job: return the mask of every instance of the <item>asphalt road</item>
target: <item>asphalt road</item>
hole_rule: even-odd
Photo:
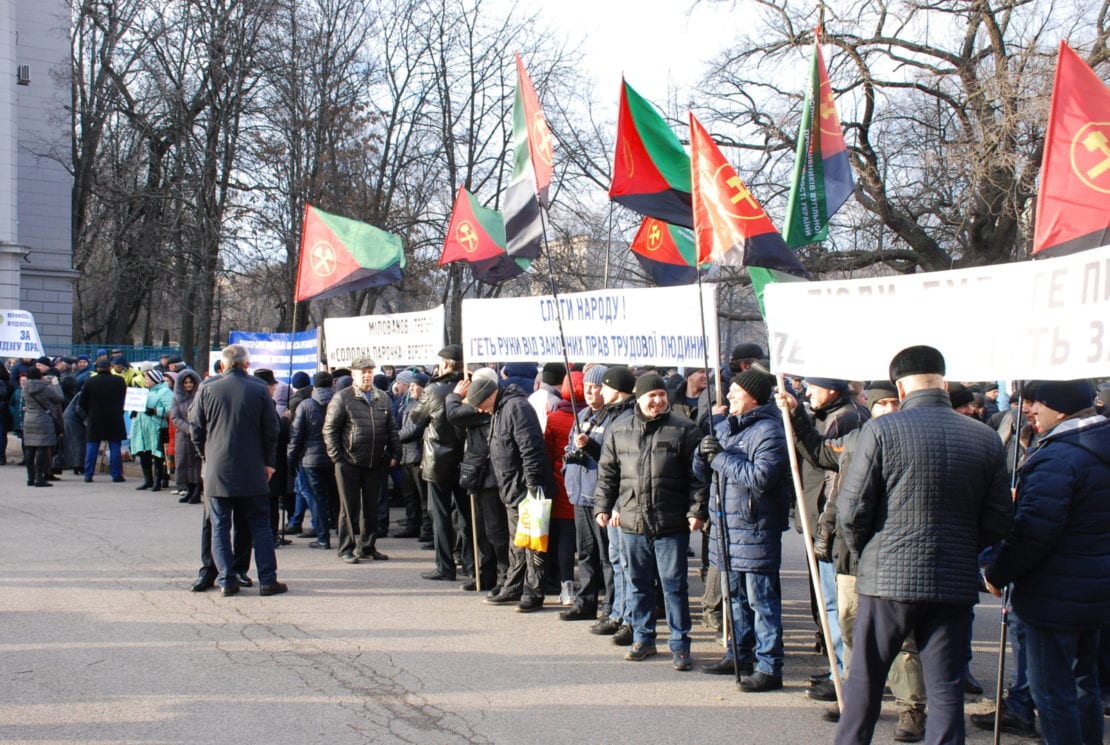
[[[586,622],[560,622],[555,607],[528,616],[488,605],[453,584],[420,580],[433,561],[412,539],[383,539],[378,545],[393,559],[346,566],[333,553],[310,550],[304,538],[278,551],[279,578],[290,585],[289,594],[261,599],[255,586],[234,597],[187,591],[196,573],[201,506],[180,505],[169,493],[135,492],[136,479],[117,485],[100,475],[92,485],[68,473],[52,488],[26,488],[23,468],[0,467],[0,506],[4,536],[0,544],[0,739],[5,743],[329,743],[675,743],[748,742],[763,745],[831,742],[835,726],[819,719],[824,705],[804,697],[806,681],[817,669],[800,538],[790,531],[783,574],[787,656],[783,692],[742,694],[729,678],[672,671],[668,654],[639,664],[622,661],[624,650],[588,633]],[[998,611],[994,598],[978,609],[973,671],[985,685],[995,678]],[[694,655],[699,663],[717,658],[722,651],[695,608]],[[896,713],[888,700],[874,742],[891,742]],[[990,734],[969,731],[969,742],[990,742]],[[692,572],[691,592],[700,596],[701,584]],[[968,712],[990,707],[968,700]]]

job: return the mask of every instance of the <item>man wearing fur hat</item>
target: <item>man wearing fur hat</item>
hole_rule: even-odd
[[[789,460],[780,412],[771,401],[772,380],[754,369],[735,374],[729,386],[727,416],[724,407],[715,407],[715,433],[702,439],[694,471],[712,482],[713,501],[724,500],[716,508],[724,513],[727,537],[722,539],[720,519],[711,523],[709,546],[711,563],[728,576],[736,638],[743,659],[733,659],[730,653],[716,666],[734,670],[733,664],[748,674],[739,684],[746,693],[781,689],[784,652],[779,575],[783,531],[787,529],[790,500]],[[722,557],[721,546],[726,540],[728,555]]]
[[[1086,380],[1040,382],[1031,413],[1040,438],[1029,451],[1021,468],[1014,524],[984,574],[988,589],[998,597],[1005,585],[1013,583],[1012,604],[1023,623],[1029,687],[1040,718],[1042,734],[1047,745],[1096,745],[1103,742],[1103,714],[1099,691],[1097,662],[1100,636],[1110,623],[1110,510],[1110,421],[1094,412],[1092,388]]]
[[[703,480],[692,470],[700,432],[691,420],[669,411],[668,395],[663,378],[652,371],[638,378],[633,391],[636,404],[634,415],[622,418],[613,427],[602,445],[594,514],[599,526],[606,528],[615,509],[619,512],[622,552],[629,573],[629,612],[634,639],[625,659],[638,662],[656,654],[654,601],[656,572],[662,586],[670,635],[669,642],[674,670],[691,670],[690,637],[691,624],[687,580],[688,567],[687,554],[691,531],[700,530],[706,518],[706,488]]]
[[[929,743],[962,743],[965,738],[963,704],[965,653],[971,606],[978,601],[978,553],[1004,536],[1012,519],[1012,504],[1001,441],[988,426],[954,412],[946,389],[944,357],[934,347],[914,346],[901,350],[890,363],[890,378],[897,388],[902,410],[868,422],[860,431],[856,452],[841,484],[837,527],[858,566],[857,589],[859,599],[850,672],[844,691],[844,705],[836,737],[837,744],[870,743],[880,711],[883,688],[892,662],[908,633],[915,633],[930,705],[925,737]]]

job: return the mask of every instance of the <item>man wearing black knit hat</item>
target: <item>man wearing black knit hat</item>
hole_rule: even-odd
[[[854,633],[853,653],[836,743],[871,743],[889,668],[908,633],[916,634],[929,707],[925,741],[932,743],[964,743],[963,703],[965,651],[971,607],[978,601],[978,552],[1001,539],[1011,525],[1012,505],[1001,440],[988,426],[954,412],[946,389],[944,357],[928,345],[905,348],[892,359],[889,372],[902,402],[900,411],[869,421],[861,428],[855,455],[841,484],[837,527],[853,559],[858,561],[857,588],[859,606]]]
[[[690,635],[691,626],[687,580],[687,551],[691,531],[699,530],[706,519],[706,491],[704,483],[691,469],[700,433],[691,420],[669,411],[668,395],[663,378],[652,371],[637,379],[632,393],[636,400],[635,415],[623,417],[614,424],[602,446],[594,511],[598,524],[606,529],[616,508],[620,515],[622,555],[629,572],[629,613],[634,639],[625,659],[638,662],[655,654],[654,578],[657,570],[663,590],[674,670],[691,670]]]

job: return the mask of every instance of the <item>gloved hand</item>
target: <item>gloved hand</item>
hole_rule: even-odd
[[[699,454],[707,461],[711,461],[715,456],[721,452],[723,448],[717,438],[713,435],[707,435],[701,441],[698,450]]]
[[[814,540],[814,550],[815,556],[819,561],[828,562],[832,562],[831,546],[832,540],[828,532],[818,529],[817,534]]]
[[[147,407],[145,410],[146,415],[153,417],[157,415],[156,409],[151,407]]]

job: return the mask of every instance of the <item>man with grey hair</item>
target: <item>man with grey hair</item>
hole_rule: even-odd
[[[203,461],[203,483],[212,518],[212,552],[219,573],[217,579],[225,597],[239,593],[240,584],[233,570],[234,559],[230,539],[233,506],[245,507],[253,542],[261,595],[266,596],[284,593],[289,588],[277,580],[273,533],[270,526],[269,480],[275,470],[279,420],[266,385],[248,374],[249,354],[243,345],[230,345],[222,351],[224,373],[200,386],[189,412],[192,440]]]
[[[351,366],[355,376],[354,385],[336,393],[327,408],[322,433],[328,455],[335,464],[336,480],[340,496],[338,528],[339,555],[346,563],[357,564],[360,559],[387,560],[388,556],[375,548],[378,528],[378,501],[388,470],[400,462],[401,450],[398,432],[389,401],[384,392],[373,386],[375,363],[368,355],[354,359]]]

